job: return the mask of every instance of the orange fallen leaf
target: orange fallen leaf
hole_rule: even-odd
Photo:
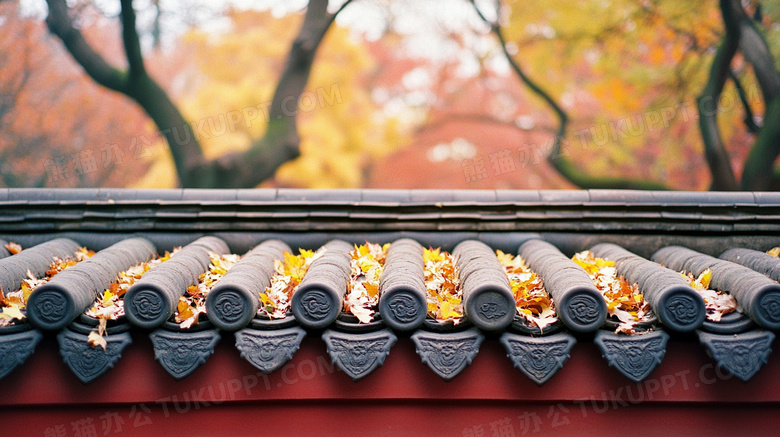
[[[18,244],[13,242],[10,242],[4,245],[4,246],[8,251],[11,255],[13,255],[17,254],[22,251],[22,246]]]

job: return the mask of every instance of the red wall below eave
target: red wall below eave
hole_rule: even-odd
[[[537,387],[513,366],[496,340],[486,340],[473,364],[451,382],[443,381],[420,362],[409,339],[400,338],[381,368],[357,383],[333,367],[320,338],[305,338],[300,351],[284,369],[266,377],[241,358],[229,335],[220,342],[214,355],[191,376],[178,383],[154,361],[153,348],[147,337],[138,334],[114,369],[87,386],[80,383],[60,359],[54,337],[46,338],[24,365],[0,381],[0,436],[45,436],[50,435],[87,436],[94,425],[95,435],[248,435],[263,431],[285,436],[299,434],[336,435],[432,435],[539,435],[778,435],[777,418],[780,413],[780,361],[773,355],[761,371],[747,384],[719,372],[697,342],[670,341],[665,358],[647,380],[640,384],[633,384],[608,365],[592,343],[577,343],[562,370],[543,387]]]

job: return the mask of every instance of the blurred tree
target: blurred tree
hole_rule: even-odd
[[[10,187],[42,187],[46,186],[75,187],[125,186],[147,171],[148,165],[144,158],[154,151],[148,147],[141,147],[137,139],[151,134],[142,112],[125,99],[97,86],[77,68],[70,66],[67,54],[53,47],[49,34],[39,20],[19,17],[18,2],[3,2],[0,6],[0,18],[3,37],[0,41],[0,152],[0,185]],[[90,29],[90,38],[105,39],[104,27],[95,26]],[[105,48],[108,53],[113,49],[107,44]]]
[[[514,73],[555,115],[559,125],[547,160],[557,171],[577,186],[585,188],[646,188],[663,189],[681,184],[668,174],[688,174],[694,184],[707,178],[698,169],[709,168],[710,189],[738,189],[732,166],[744,162],[741,188],[762,189],[769,185],[752,183],[756,174],[769,175],[777,154],[766,145],[779,142],[764,141],[757,125],[754,115],[762,103],[755,101],[756,81],[763,91],[768,78],[753,77],[749,68],[739,68],[741,57],[715,55],[715,65],[722,65],[724,56],[728,58],[721,79],[701,68],[712,58],[721,37],[718,6],[704,1],[676,2],[660,0],[644,1],[633,0],[606,2],[558,1],[554,7],[540,7],[532,2],[491,2],[496,8],[485,7],[483,2],[472,1],[478,13],[495,35]],[[764,65],[774,65],[774,60],[754,22],[743,13],[739,16],[747,33],[754,36],[751,47],[764,47],[760,51]],[[743,102],[745,126],[740,128],[739,111],[727,110],[717,105],[727,79],[732,86],[727,97]],[[719,140],[715,117],[721,120],[723,135],[732,138],[731,157]],[[706,81],[705,91],[695,103],[687,99]],[[751,149],[745,140],[753,131],[760,135]],[[543,75],[550,92],[531,77]],[[706,158],[706,167],[698,164],[701,159],[690,153],[696,150]],[[592,117],[594,104],[600,106],[599,117]],[[569,129],[572,121],[579,122],[572,136]],[[704,136],[704,154],[698,146]],[[738,2],[731,2],[732,7],[742,9]],[[701,130],[692,129],[698,119]],[[674,171],[682,166],[688,170]]]
[[[708,161],[718,184],[716,188],[752,190],[780,189],[780,168],[775,167],[775,162],[780,152],[780,78],[774,57],[757,25],[760,21],[760,5],[755,10],[754,15],[755,19],[749,16],[739,0],[720,0],[720,7],[725,25],[725,34],[713,60],[708,83],[699,100],[700,123]],[[756,139],[745,162],[740,185],[736,182],[717,125],[717,108],[713,102],[717,102],[726,81],[733,77],[732,65],[738,51],[752,68],[761,90],[765,110],[761,127],[757,126],[750,116],[746,117],[748,126],[756,132]],[[744,103],[750,115],[749,102]]]
[[[516,129],[503,144],[476,134],[469,155],[493,165],[493,153],[511,154],[505,158],[536,166],[540,156],[548,161],[523,174],[537,180],[514,183],[501,166],[499,178],[479,179],[479,187],[557,187],[573,185],[590,188],[756,189],[775,186],[771,174],[778,152],[774,105],[780,26],[770,24],[780,16],[780,6],[771,1],[759,8],[755,2],[696,0],[562,0],[553,3],[530,0],[406,1],[335,2],[341,6],[329,13],[326,0],[311,1],[303,14],[286,15],[228,10],[205,21],[227,23],[229,32],[198,25],[174,43],[165,37],[167,19],[181,15],[182,23],[198,23],[201,12],[162,10],[158,0],[148,0],[149,12],[138,10],[142,41],[153,49],[142,55],[132,0],[122,0],[117,7],[122,36],[120,52],[110,52],[85,15],[87,0],[49,0],[48,26],[94,81],[133,99],[150,116],[171,153],[171,159],[156,160],[137,186],[173,185],[172,175],[178,174],[180,186],[247,187],[263,183],[279,186],[351,187],[364,185],[375,161],[403,142],[400,133],[425,134],[428,148],[466,138],[471,130]],[[466,158],[457,153],[444,160],[453,176],[463,172]],[[405,158],[419,160],[419,169],[432,168],[425,151]],[[353,4],[343,18],[348,29],[331,25],[347,4]],[[2,85],[15,94],[16,78]],[[196,2],[212,12],[220,7]],[[98,119],[113,111],[98,110]],[[281,1],[274,8],[291,9]],[[329,42],[319,48],[327,32]]]
[[[267,127],[263,136],[253,141],[248,149],[238,152],[233,151],[212,159],[206,157],[191,124],[187,122],[168,94],[147,71],[136,26],[136,15],[131,0],[121,0],[121,15],[122,38],[128,68],[124,70],[112,65],[87,42],[74,19],[73,12],[65,0],[47,0],[49,12],[46,22],[51,32],[59,37],[69,52],[93,80],[107,88],[126,95],[139,104],[150,117],[164,136],[170,149],[181,186],[186,187],[253,187],[272,176],[280,165],[300,156],[300,140],[296,117],[298,111],[288,110],[290,103],[297,105],[307,83],[317,49],[337,15],[351,0],[345,1],[336,12],[328,13],[328,0],[310,0],[303,22],[293,42],[268,110]]]
[[[222,15],[231,31],[216,33],[196,28],[187,32],[179,41],[176,51],[188,59],[188,67],[178,71],[178,80],[187,83],[183,92],[176,95],[185,119],[198,120],[196,133],[207,159],[216,158],[232,151],[246,149],[252,138],[263,137],[272,119],[271,105],[276,85],[268,80],[282,70],[287,41],[291,40],[300,24],[300,15],[294,13],[277,18],[270,11],[228,10]],[[299,122],[301,156],[280,166],[266,185],[324,188],[360,187],[364,184],[365,173],[375,159],[391,151],[401,142],[398,136],[397,122],[383,114],[380,107],[371,101],[369,80],[377,67],[372,53],[343,27],[333,26],[319,51],[305,90],[297,102],[292,95],[282,99],[282,110],[287,115],[296,117]],[[165,175],[171,173],[174,164],[169,160],[158,160],[138,186],[159,186]]]

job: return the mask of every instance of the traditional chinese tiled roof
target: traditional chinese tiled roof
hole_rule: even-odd
[[[143,190],[97,189],[64,190],[0,189],[0,238],[40,251],[85,246],[98,254],[57,276],[28,303],[29,322],[0,332],[0,377],[13,378],[35,349],[55,345],[40,339],[54,336],[65,364],[84,384],[105,380],[132,341],[147,335],[157,361],[176,379],[194,378],[203,363],[231,347],[260,372],[275,374],[296,354],[305,336],[325,342],[330,361],[356,381],[369,376],[400,348],[413,348],[423,363],[444,380],[454,379],[485,349],[501,344],[509,362],[534,383],[546,384],[568,361],[575,343],[594,344],[612,367],[631,381],[643,381],[665,359],[668,344],[699,343],[721,368],[748,382],[770,358],[774,332],[780,325],[780,286],[772,276],[780,264],[763,252],[780,244],[780,193],[712,193],[590,190],[582,191],[296,190]],[[603,328],[607,309],[587,273],[569,259],[573,253],[588,249],[616,263],[617,272],[638,285],[658,317],[658,325],[648,334],[621,336]],[[388,258],[377,320],[364,326],[340,318],[351,245],[368,242],[398,243],[396,254]],[[446,327],[424,320],[425,290],[418,279],[417,246],[454,251],[462,277],[466,319],[459,325]],[[108,326],[106,351],[86,345],[86,336],[95,329],[81,313],[121,269],[178,246],[185,246],[177,256],[155,268],[128,292],[125,303],[129,323]],[[317,249],[328,244],[329,248],[311,267],[292,303],[292,315],[277,322],[253,318],[260,298],[251,285],[269,281],[280,253],[291,248]],[[493,251],[520,254],[544,280],[561,320],[544,332],[518,325],[510,285]],[[209,252],[242,254],[253,252],[226,274],[207,305],[209,319],[188,330],[166,321],[173,312],[178,298],[209,265]],[[704,321],[704,303],[680,275],[660,264],[697,274],[711,268],[713,285],[734,295],[741,308],[718,323]],[[0,254],[0,280],[5,287],[20,286],[9,278],[25,263],[41,263],[29,248],[17,255]]]

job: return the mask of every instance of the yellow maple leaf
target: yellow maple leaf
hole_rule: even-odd
[[[700,282],[703,287],[708,289],[710,284],[712,273],[711,269],[706,270],[700,274],[697,280]]]
[[[514,256],[510,254],[507,254],[500,250],[496,250],[496,255],[500,263],[505,266],[511,264],[514,258]]]
[[[2,312],[0,312],[0,318],[10,321],[14,319],[21,320],[25,318],[25,315],[20,311],[20,307],[14,304],[10,305],[12,306],[4,307]]]
[[[362,272],[366,273],[373,268],[377,267],[379,264],[374,260],[373,256],[369,255],[365,255],[364,257],[359,260],[360,267]]]
[[[30,296],[34,290],[29,285],[26,281],[23,281],[21,285],[21,289],[23,293],[23,298],[25,305],[29,299]]]
[[[369,255],[370,251],[368,244],[364,244],[359,246],[355,245],[355,249],[357,253],[360,257],[363,257]]]
[[[378,284],[371,282],[366,282],[363,284],[370,297],[376,297],[379,293],[379,288]]]
[[[439,262],[444,260],[444,256],[441,252],[440,248],[435,249],[423,249],[423,258],[425,262]]]
[[[440,318],[444,320],[458,318],[462,317],[462,314],[458,311],[456,306],[448,300],[443,300],[440,305]]]
[[[114,303],[112,299],[115,295],[108,289],[104,291],[103,300],[103,305],[106,306],[112,306]]]

